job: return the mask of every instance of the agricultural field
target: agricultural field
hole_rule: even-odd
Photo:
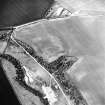
[[[0,55],[1,65],[6,76],[15,94],[21,105],[105,105],[105,47],[104,38],[105,40],[104,32],[105,26],[104,5],[103,1],[99,1],[91,0],[86,2],[82,0],[77,1],[75,0],[62,0],[60,1],[56,0],[51,6],[45,14],[43,18],[35,21],[26,23],[21,25],[15,26],[7,31],[5,29],[0,32]]]

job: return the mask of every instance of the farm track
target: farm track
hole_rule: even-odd
[[[52,79],[54,79],[54,80],[56,83],[57,84],[63,95],[63,94],[69,105],[74,105],[75,104],[78,105],[75,103],[77,101],[78,104],[82,104],[82,105],[88,105],[85,99],[82,97],[82,94],[79,92],[79,90],[76,90],[77,93],[77,97],[78,99],[75,101],[75,102],[70,100],[69,96],[70,94],[68,95],[64,92],[65,90],[61,82],[61,80],[57,79],[57,77],[56,77],[56,72],[51,73],[50,71],[47,70],[48,67],[46,68],[46,66],[42,65],[45,64],[43,63],[44,61],[41,59],[41,60],[37,60],[37,59],[40,59],[40,57],[37,58],[37,56],[34,55],[33,57],[31,54],[28,52],[26,48],[24,48],[25,47],[19,44],[18,42],[17,43],[15,39],[11,39],[14,40],[19,46],[22,47],[23,49],[27,53],[27,55],[29,55],[34,61],[37,62],[40,67],[51,76]],[[73,64],[71,63],[71,66],[70,65],[68,69],[75,63],[77,60],[73,62]],[[81,97],[80,100],[79,99],[78,96],[80,96]],[[64,71],[62,70],[63,73]],[[41,64],[40,62],[42,62]],[[64,69],[65,70],[65,68]],[[66,88],[68,88],[66,87]],[[74,97],[76,97],[74,96]],[[32,53],[33,54],[33,53]],[[36,58],[37,58],[37,59]],[[58,71],[59,72],[59,71]],[[79,93],[78,92],[79,92]],[[78,100],[78,101],[77,100]],[[80,101],[81,100],[81,101]]]

